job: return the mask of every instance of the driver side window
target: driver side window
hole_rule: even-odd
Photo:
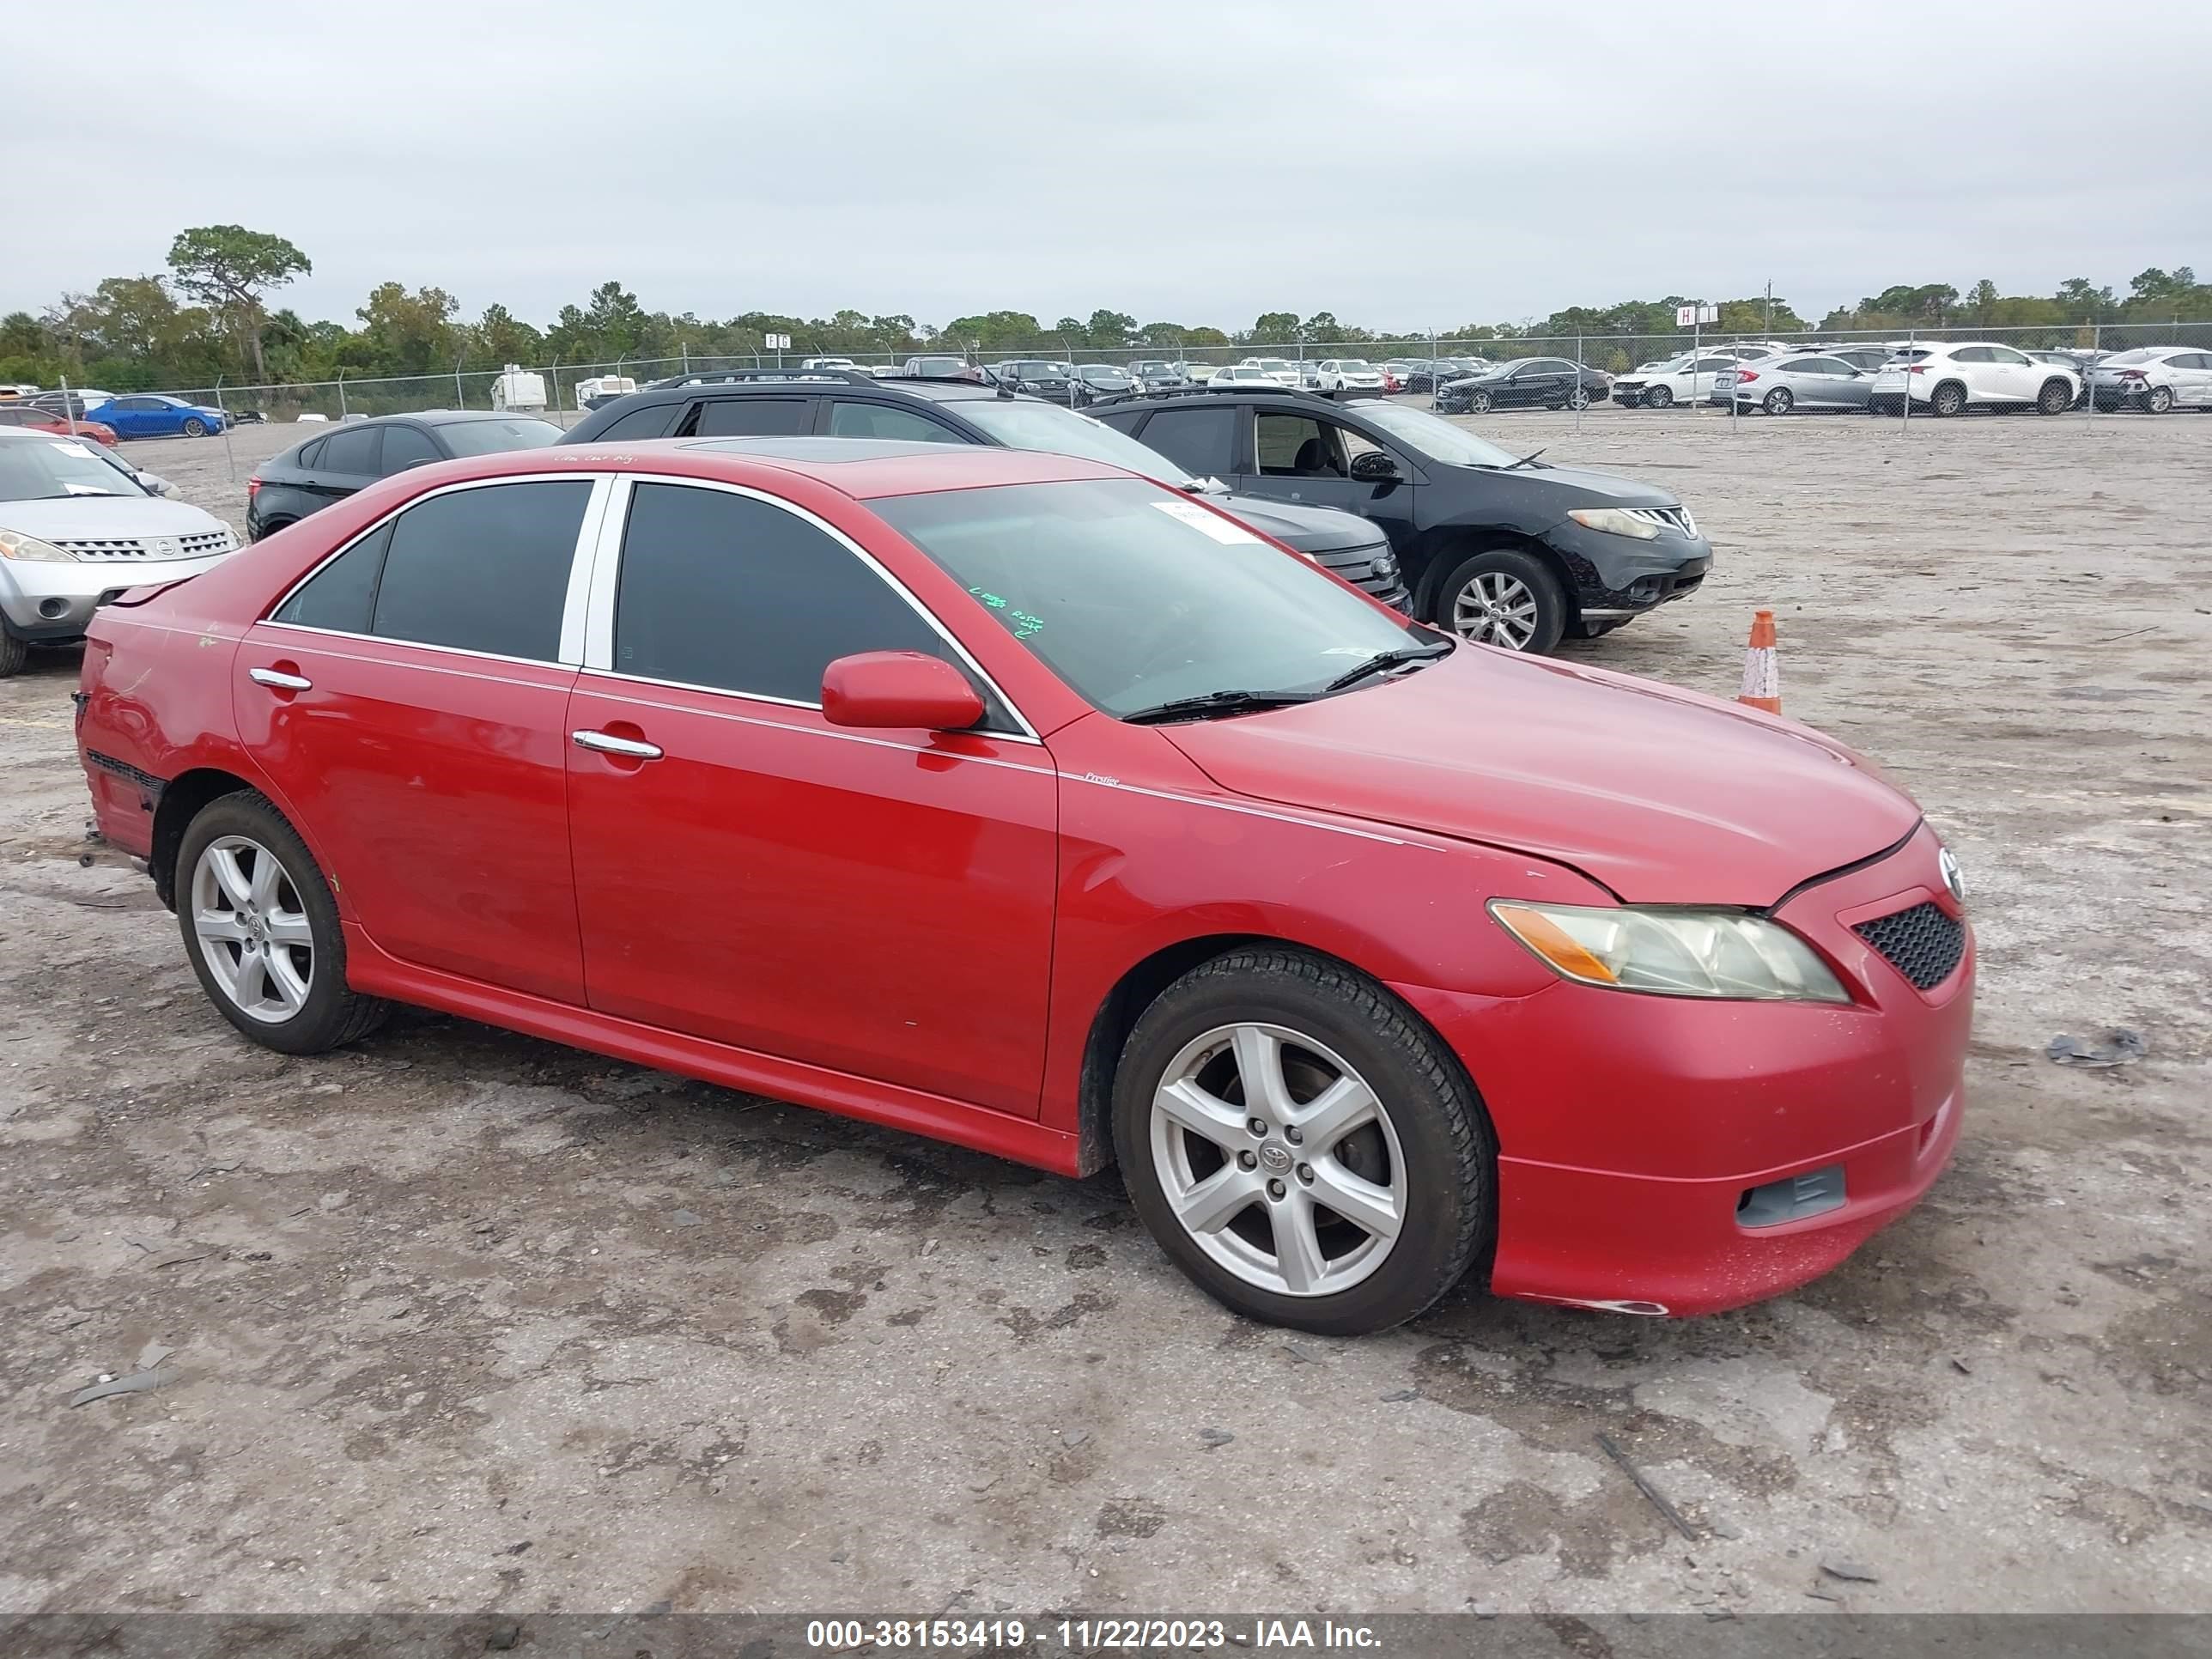
[[[1262,412],[1256,418],[1256,447],[1259,469],[1263,476],[1297,477],[1344,477],[1349,470],[1340,428],[1303,415]]]

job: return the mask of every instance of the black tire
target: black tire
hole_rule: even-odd
[[[219,797],[204,807],[186,828],[179,849],[175,877],[178,918],[188,958],[210,1000],[240,1033],[269,1048],[292,1054],[315,1054],[356,1042],[379,1026],[390,1012],[388,1002],[354,993],[345,983],[345,944],[335,902],[307,846],[273,805],[258,792],[246,790]],[[313,956],[307,993],[296,1012],[281,1020],[257,1018],[242,1009],[215,976],[195,927],[194,872],[210,844],[225,837],[241,837],[273,854],[310,925]]]
[[[1565,629],[1568,608],[1562,584],[1538,556],[1516,549],[1501,548],[1473,555],[1451,570],[1437,588],[1434,615],[1437,624],[1479,642],[1498,644],[1534,655],[1547,654],[1556,648]],[[1498,573],[1520,581],[1536,603],[1534,630],[1520,644],[1462,629],[1456,619],[1462,593],[1479,576]]]
[[[1777,416],[1787,415],[1794,405],[1794,395],[1785,387],[1776,387],[1767,393],[1762,402],[1762,408],[1768,416]]]
[[[2145,393],[2142,402],[2146,411],[2154,414],[2166,414],[2172,409],[2174,403],[2173,392],[2170,387],[2160,386],[2150,387]]]
[[[0,629],[0,679],[10,678],[21,672],[28,662],[28,647],[27,642]]]
[[[1124,1047],[1114,1085],[1114,1137],[1125,1183],[1139,1216],[1170,1259],[1216,1301],[1246,1317],[1322,1334],[1364,1335],[1388,1329],[1421,1315],[1463,1279],[1495,1237],[1497,1143],[1470,1080],[1448,1049],[1383,986],[1344,965],[1287,947],[1254,946],[1214,958],[1176,980],[1146,1010]],[[1284,1027],[1324,1044],[1358,1072],[1380,1101],[1398,1146],[1397,1171],[1406,1192],[1400,1230],[1384,1257],[1364,1277],[1340,1291],[1301,1295],[1273,1291],[1239,1277],[1202,1249],[1172,1210],[1152,1148],[1152,1104],[1168,1067],[1189,1044],[1214,1030],[1241,1023]]]
[[[208,430],[206,423],[197,416],[186,418],[182,424],[183,435],[192,438],[206,436]]]
[[[1662,410],[1669,407],[1674,401],[1671,389],[1663,386],[1649,388],[1645,392],[1643,398],[1644,406],[1655,410]]]
[[[295,520],[286,518],[273,519],[257,528],[249,526],[250,535],[249,539],[257,542],[295,523]]]
[[[1963,414],[1966,405],[1966,394],[1964,386],[1954,381],[1947,381],[1936,386],[1931,393],[1929,405],[1931,413],[1939,417],[1949,417]]]

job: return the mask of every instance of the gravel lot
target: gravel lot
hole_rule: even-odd
[[[2208,1127],[2208,814],[2212,814],[2209,422],[2181,418],[1759,421],[1596,411],[1476,422],[1502,442],[1674,485],[1721,548],[1703,592],[1577,654],[1704,690],[1732,694],[1752,608],[1778,611],[1786,708],[1874,755],[1921,799],[1966,866],[1984,954],[1971,1110],[1956,1164],[1925,1204],[1827,1280],[1765,1307],[1693,1322],[1644,1322],[1455,1297],[1415,1327],[1364,1342],[1293,1337],[1232,1320],[1183,1284],[1134,1224],[1111,1176],[1079,1183],[439,1017],[404,1017],[356,1051],[295,1061],[247,1046],[202,1001],[170,918],[122,857],[83,844],[88,804],[70,739],[74,657],[46,655],[0,699],[0,1611],[154,1609],[1198,1610],[2212,1609],[2212,1127]],[[142,463],[238,525],[251,463],[301,434],[291,427],[241,430],[233,483],[220,441],[137,445]],[[2095,1073],[2050,1064],[2044,1043],[2121,1024],[2147,1035],[2146,1060]],[[175,1349],[163,1388],[70,1408],[70,1394],[153,1345]],[[1595,1443],[1606,1432],[1705,1536],[1686,1542]]]

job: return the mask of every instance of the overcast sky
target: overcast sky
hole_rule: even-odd
[[[1405,328],[1505,319],[1673,292],[1720,299],[1773,289],[1809,317],[1897,281],[2044,293],[2073,274],[2119,287],[2145,265],[2212,267],[2212,5],[2196,0],[2099,13],[2072,0],[1988,5],[1859,3],[1233,3],[1227,0],[619,0],[475,3],[7,0],[0,39],[11,118],[0,125],[0,311],[39,307],[107,276],[158,270],[179,227],[232,221],[290,237],[315,264],[281,302],[344,320],[378,281],[446,287],[470,317],[494,301],[539,324],[609,276],[672,313],[907,312],[927,322],[1003,306],[1052,319],[1107,307],[1152,319],[1241,327],[1266,308]]]

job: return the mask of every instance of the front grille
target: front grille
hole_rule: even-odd
[[[82,562],[155,561],[197,558],[228,551],[236,544],[228,529],[166,538],[94,538],[57,541],[55,544],[76,555]]]
[[[1632,507],[1626,510],[1629,515],[1647,523],[1674,530],[1686,536],[1694,537],[1698,534],[1693,519],[1686,507],[1674,506],[1661,507]]]
[[[1379,595],[1397,587],[1400,578],[1395,556],[1386,544],[1376,544],[1371,546],[1327,551],[1313,556],[1315,562],[1350,583]]]
[[[1923,902],[1904,910],[1855,926],[1853,930],[1919,989],[1926,991],[1942,983],[1958,968],[1965,949],[1965,925],[1932,902]]]

